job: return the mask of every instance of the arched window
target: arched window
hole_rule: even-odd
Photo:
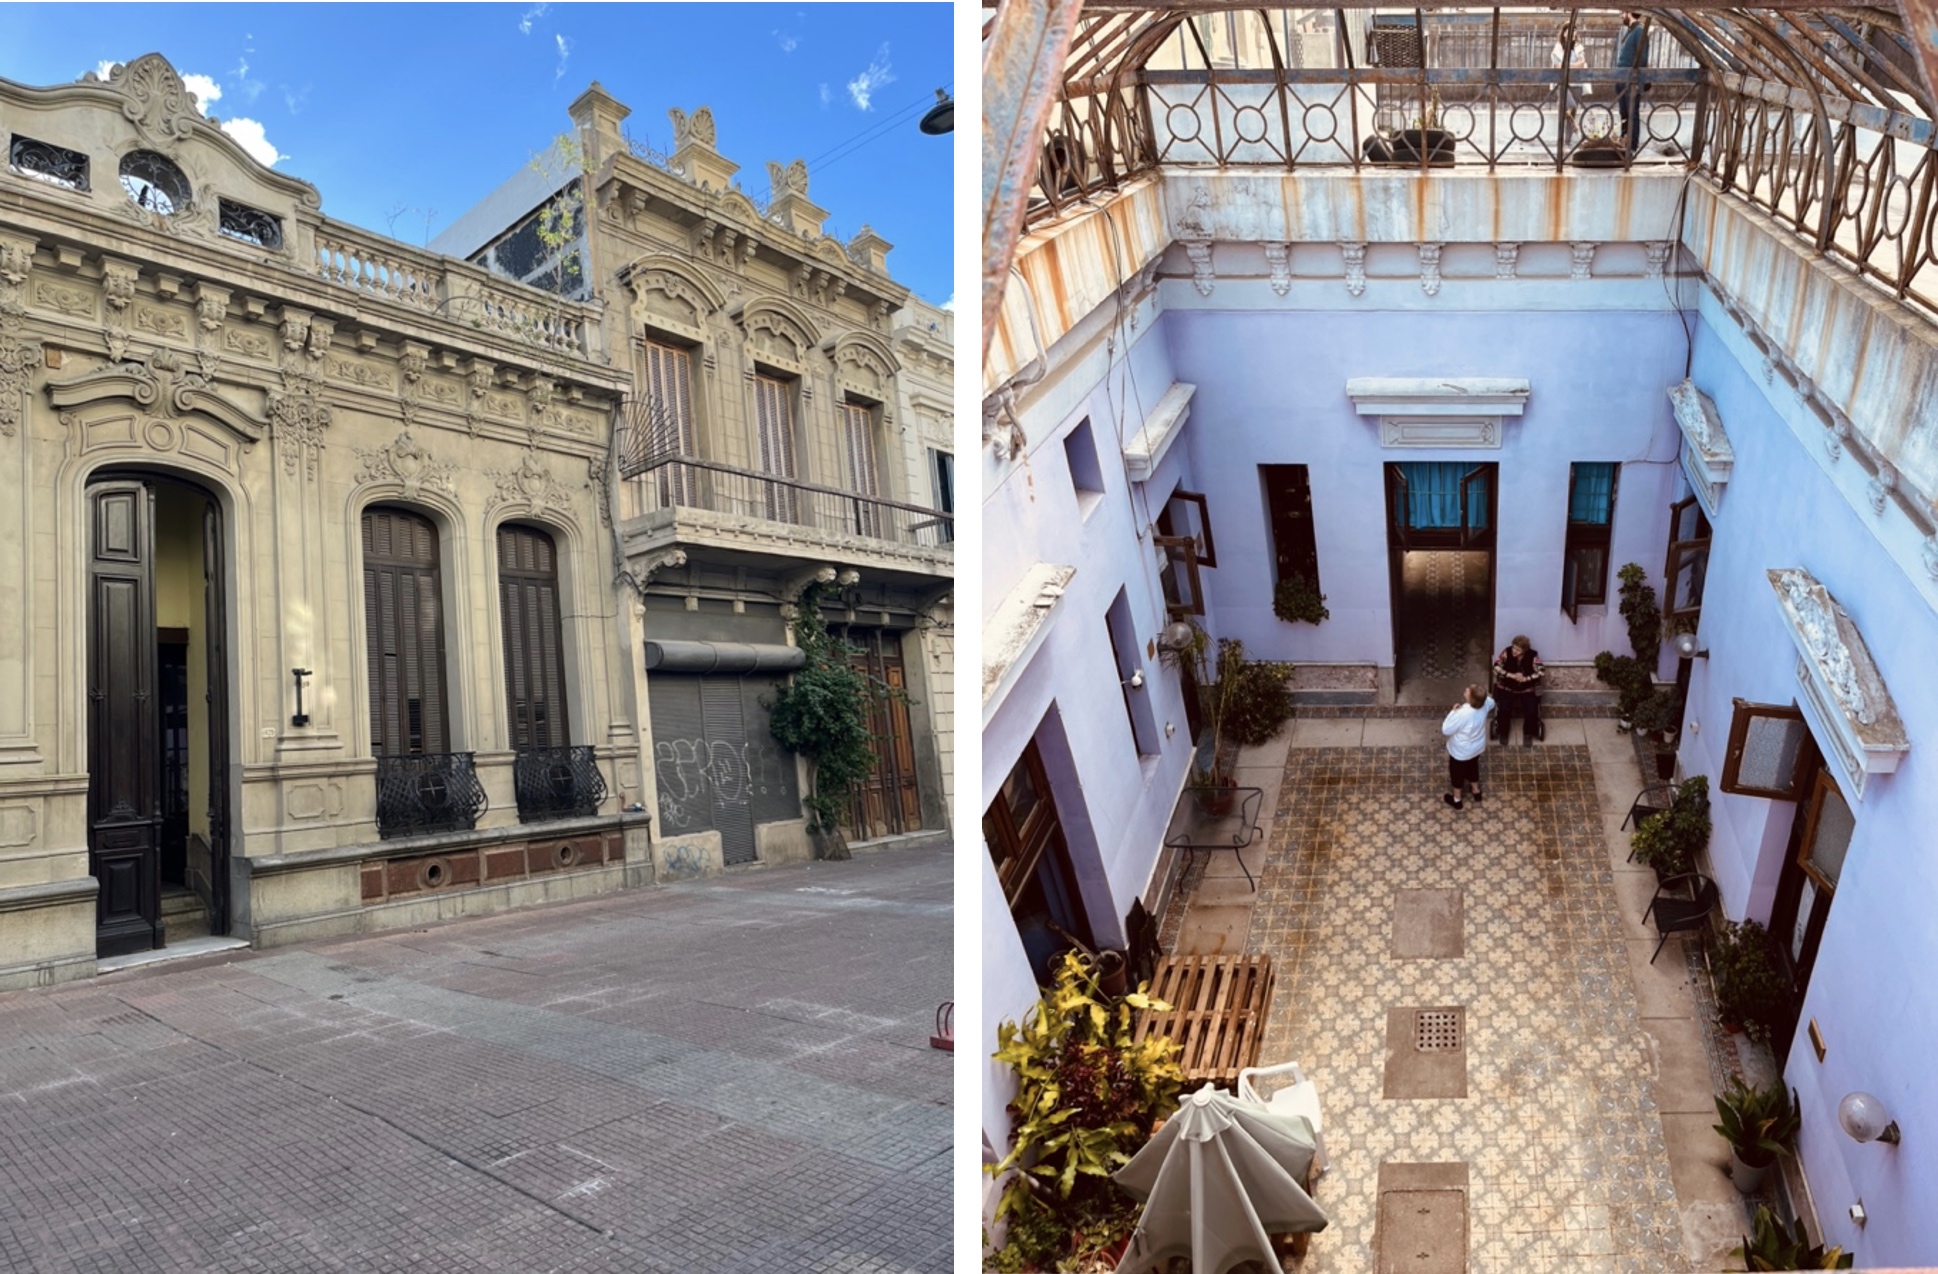
[[[549,534],[530,526],[506,524],[497,531],[497,539],[506,690],[511,745],[518,750],[566,746],[570,741],[563,663],[556,546]]]
[[[379,757],[450,751],[443,645],[438,533],[430,520],[404,509],[380,507],[364,511],[361,522],[369,673],[372,752]]]

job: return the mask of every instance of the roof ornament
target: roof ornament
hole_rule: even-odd
[[[668,114],[674,129],[676,150],[684,147],[691,142],[711,148],[716,145],[716,129],[710,106],[702,105],[691,115],[677,107],[669,109]]]
[[[122,112],[152,142],[165,149],[190,136],[200,116],[195,95],[186,88],[179,74],[161,54],[151,52],[125,64],[117,64],[109,72],[105,85],[123,94]],[[104,83],[97,74],[88,72],[82,82]]]

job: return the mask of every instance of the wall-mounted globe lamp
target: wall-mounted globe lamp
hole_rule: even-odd
[[[1700,644],[1697,635],[1692,632],[1683,632],[1676,635],[1672,642],[1673,648],[1680,659],[1709,658],[1710,651],[1699,649]]]
[[[1838,1107],[1838,1120],[1843,1130],[1857,1142],[1866,1143],[1874,1140],[1896,1145],[1901,1141],[1900,1129],[1880,1100],[1871,1094],[1859,1091],[1845,1095]]]
[[[1176,652],[1186,650],[1193,644],[1194,634],[1192,626],[1184,621],[1176,621],[1166,626],[1157,639],[1160,649]]]

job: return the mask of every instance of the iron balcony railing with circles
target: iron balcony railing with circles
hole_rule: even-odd
[[[590,745],[519,748],[514,765],[514,782],[520,821],[526,823],[596,814],[608,792]]]
[[[665,455],[621,468],[625,489],[623,517],[631,518],[670,509],[687,508],[787,524],[848,536],[917,546],[950,548],[953,537],[952,513],[720,464],[684,455]]]
[[[476,774],[472,752],[456,753],[422,753],[377,757],[377,818],[380,837],[387,838],[473,829],[490,804]]]

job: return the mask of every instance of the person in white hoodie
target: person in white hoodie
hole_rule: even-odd
[[[1443,722],[1442,733],[1446,736],[1449,759],[1450,791],[1442,795],[1444,802],[1456,810],[1464,809],[1463,794],[1470,794],[1477,804],[1484,799],[1480,782],[1479,759],[1486,746],[1488,720],[1497,705],[1479,684],[1470,684],[1465,690],[1463,700],[1455,705]]]

